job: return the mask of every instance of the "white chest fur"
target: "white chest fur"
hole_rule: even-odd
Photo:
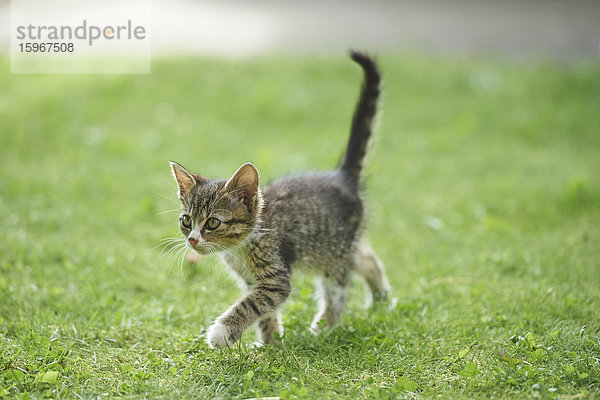
[[[247,260],[246,255],[242,252],[226,252],[221,253],[221,257],[224,263],[229,266],[230,270],[234,273],[232,275],[236,278],[241,287],[245,288],[256,283],[256,279],[247,266]]]

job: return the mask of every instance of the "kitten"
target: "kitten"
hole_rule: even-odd
[[[246,293],[211,325],[207,333],[207,342],[213,348],[223,348],[233,345],[247,328],[256,322],[261,343],[277,342],[275,333],[283,335],[280,308],[290,293],[290,276],[293,270],[304,269],[314,270],[319,274],[322,291],[320,309],[311,326],[316,330],[325,324],[331,328],[339,318],[344,306],[350,271],[355,271],[364,277],[374,300],[385,298],[390,288],[382,265],[371,248],[362,237],[363,205],[359,191],[360,176],[370,137],[380,91],[380,75],[376,64],[367,54],[351,51],[351,58],[363,68],[365,79],[353,119],[349,141],[343,160],[337,168],[328,172],[318,172],[283,178],[260,189],[258,170],[249,162],[240,167],[229,180],[210,179],[194,174],[175,162],[171,162],[172,171],[179,187],[178,194],[182,207],[178,226],[187,240],[187,245],[199,254],[219,252],[227,265],[236,273]]]

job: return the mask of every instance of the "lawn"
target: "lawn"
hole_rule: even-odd
[[[224,351],[210,350],[203,339],[207,325],[236,299],[240,291],[216,258],[204,258],[196,265],[174,259],[160,246],[161,239],[178,236],[176,188],[167,163],[172,159],[209,177],[229,177],[244,161],[254,161],[264,182],[295,171],[331,168],[342,153],[361,77],[359,68],[344,57],[307,58],[283,56],[233,61],[195,58],[155,59],[150,75],[10,75],[8,58],[0,59],[0,266],[0,398],[246,398],[268,396],[287,398],[597,398],[600,390],[600,64],[515,64],[494,59],[458,60],[382,53],[379,57],[385,80],[383,112],[367,169],[368,237],[386,266],[397,306],[365,310],[363,282],[353,281],[348,308],[335,331],[314,336],[306,330],[316,309],[310,277],[295,275],[293,292],[284,309],[285,335],[282,346],[253,349],[254,331],[248,331],[238,346]]]

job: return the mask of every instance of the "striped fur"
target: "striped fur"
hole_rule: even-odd
[[[311,327],[316,330],[325,325],[332,328],[343,311],[350,271],[356,271],[364,277],[374,299],[384,298],[390,290],[382,265],[371,248],[361,236],[363,223],[363,204],[358,189],[363,160],[366,155],[379,95],[380,76],[376,63],[364,53],[352,52],[351,57],[363,68],[365,79],[354,116],[348,146],[339,168],[328,172],[318,172],[283,178],[260,189],[258,170],[249,162],[240,167],[229,180],[210,180],[190,172],[178,164],[170,163],[178,185],[182,208],[180,219],[180,230],[188,238],[188,246],[200,254],[220,252],[223,260],[238,277],[245,295],[220,316],[207,332],[207,341],[212,347],[221,348],[233,345],[248,327],[256,323],[260,339],[264,343],[270,343],[283,334],[280,307],[290,294],[290,278],[293,271],[300,269],[312,270],[318,273],[321,296],[320,307]]]

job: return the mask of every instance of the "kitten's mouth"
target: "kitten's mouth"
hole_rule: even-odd
[[[199,254],[204,255],[208,254],[214,251],[212,246],[207,244],[202,245],[200,244],[192,245],[192,244],[188,242],[188,247]]]

